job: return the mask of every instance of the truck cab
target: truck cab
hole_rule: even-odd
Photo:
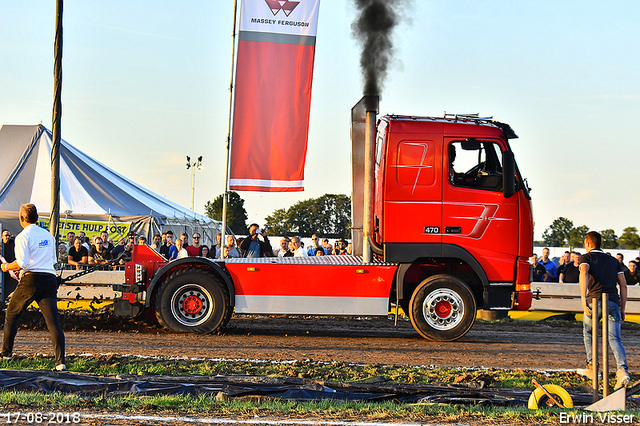
[[[470,116],[421,117],[386,115],[378,121],[375,141],[374,190],[372,229],[374,244],[381,248],[383,261],[400,264],[396,290],[399,304],[411,311],[410,300],[420,283],[438,274],[457,278],[469,288],[479,309],[494,310],[527,309],[531,303],[529,258],[532,254],[533,224],[531,201],[528,190],[516,166],[508,140],[518,137],[508,125]],[[455,309],[459,304],[454,303],[442,309]]]

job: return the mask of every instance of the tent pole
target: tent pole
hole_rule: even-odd
[[[237,19],[237,0],[234,0],[233,26],[232,35],[232,51],[231,72],[229,90],[229,109],[228,130],[226,148],[226,162],[225,185],[223,200],[221,232],[221,258],[224,258],[224,252],[223,248],[226,244],[226,229],[227,219],[228,201],[230,170],[230,160],[232,139],[231,138],[232,121],[233,101],[233,92],[235,68],[236,23]],[[213,257],[215,257],[215,244],[213,244]],[[216,243],[215,238],[213,243]]]
[[[63,32],[62,21],[63,13],[63,0],[57,0],[56,5],[56,20],[54,66],[54,98],[52,124],[52,141],[51,160],[52,164],[51,169],[51,198],[50,223],[49,230],[57,244],[59,241],[60,178],[60,151],[62,104],[61,98],[62,90],[62,72]],[[56,253],[58,253],[57,246]]]

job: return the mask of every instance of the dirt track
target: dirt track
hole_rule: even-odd
[[[242,359],[279,360],[310,359],[317,361],[331,361],[380,364],[487,367],[514,369],[572,369],[583,366],[584,352],[580,323],[564,321],[560,322],[549,321],[477,322],[466,336],[455,342],[430,342],[423,339],[415,332],[408,320],[400,320],[396,328],[392,319],[318,318],[284,317],[272,318],[234,316],[223,333],[216,335],[171,334],[154,326],[147,326],[111,317],[96,316],[88,318],[63,317],[68,354],[98,353],[113,353],[126,355]],[[18,331],[14,354],[51,354],[52,350],[48,334],[39,324],[37,314]],[[622,332],[630,369],[636,372],[640,370],[640,326],[625,323]]]

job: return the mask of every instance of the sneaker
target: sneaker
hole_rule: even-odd
[[[630,382],[630,377],[627,371],[623,369],[620,369],[616,371],[616,384],[614,388],[614,391],[627,386]]]
[[[3,361],[8,361],[12,360],[12,356],[4,356],[2,357]]]
[[[588,378],[592,378],[593,376],[593,365],[591,364],[586,364],[586,368],[580,368],[576,370],[576,373],[581,376],[587,377]]]
[[[55,370],[58,371],[67,371],[66,366],[65,364],[58,364],[60,365],[56,365]]]
[[[576,370],[576,373],[581,376],[591,379],[593,378],[593,365],[591,364],[586,364],[586,368],[581,368]],[[600,372],[598,374],[598,379],[601,380],[602,376]]]

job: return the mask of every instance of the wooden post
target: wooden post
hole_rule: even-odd
[[[599,394],[598,391],[598,372],[599,368],[598,361],[598,349],[597,326],[597,298],[592,298],[591,321],[592,319],[592,361],[593,373],[592,382],[593,392],[593,396],[592,400],[594,403],[598,401]]]
[[[609,395],[609,379],[608,338],[608,294],[603,292],[602,297],[602,360],[603,382],[603,399]]]

